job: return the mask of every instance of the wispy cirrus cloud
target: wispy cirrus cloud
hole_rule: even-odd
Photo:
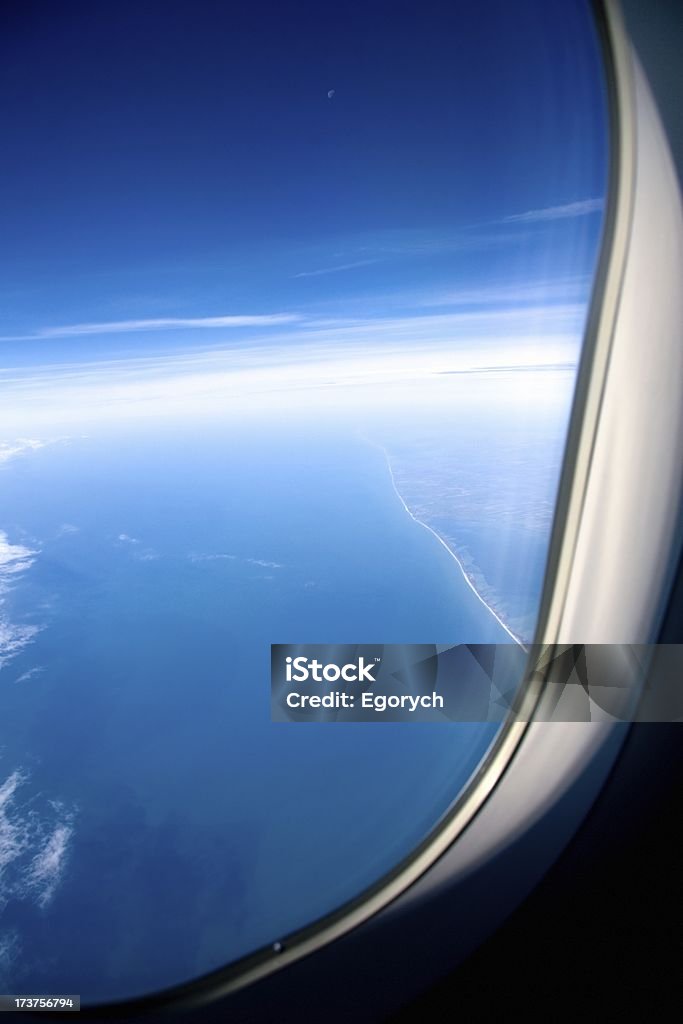
[[[539,309],[560,303],[571,303],[586,302],[589,294],[591,281],[589,276],[576,276],[536,280],[520,280],[516,282],[501,282],[485,286],[456,288],[425,292],[415,300],[415,305],[424,307],[437,306],[468,307],[482,307],[486,309],[494,309],[503,305],[511,309],[517,309],[521,306],[529,307],[534,306]]]
[[[600,197],[593,197],[565,204],[530,210],[521,213],[509,215],[501,219],[501,223],[535,223],[582,216],[601,211],[604,205],[604,200]]]
[[[276,313],[259,315],[237,315],[177,318],[148,318],[101,322],[93,322],[45,327],[29,334],[0,336],[1,341],[34,340],[45,340],[59,338],[176,330],[187,329],[198,329],[203,330],[278,326],[295,323],[303,319],[299,313]]]
[[[304,271],[294,274],[292,278],[303,278],[314,277],[346,271],[357,268],[371,265],[377,263],[378,259],[373,258],[371,259],[365,259],[352,262],[308,271]]]
[[[493,250],[519,243],[519,225],[531,225],[541,222],[573,218],[600,211],[604,205],[602,197],[591,197],[569,203],[524,211],[491,220],[480,220],[453,225],[450,229],[441,231],[394,229],[337,239],[344,247],[343,251],[331,255],[317,254],[322,266],[304,270],[291,275],[292,279],[315,278],[374,265],[399,262],[447,259],[471,252]],[[336,256],[346,257],[345,262],[332,262]],[[308,258],[313,263],[317,257],[309,254]]]
[[[345,263],[330,263],[331,257],[320,256],[323,267],[302,271],[292,275],[293,279],[317,277],[374,265],[416,260],[447,258],[460,253],[489,249],[507,243],[517,243],[518,235],[511,229],[501,229],[497,221],[494,228],[488,223],[477,222],[439,233],[425,231],[396,229],[341,240],[348,246],[344,254],[348,257]]]

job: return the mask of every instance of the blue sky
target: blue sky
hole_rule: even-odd
[[[600,64],[587,4],[578,2],[378,3],[327,5],[308,3],[26,3],[11,6],[0,46],[3,151],[0,269],[0,361],[7,387],[48,366],[55,387],[66,366],[130,365],[157,360],[242,360],[247,349],[266,361],[285,348],[331,357],[420,347],[499,354],[503,338],[520,350],[520,339],[578,339],[599,237],[606,172],[607,141]]]

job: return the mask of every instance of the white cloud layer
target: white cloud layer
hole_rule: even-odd
[[[404,306],[389,313],[380,296],[364,296],[345,305],[349,315],[330,315],[328,306],[274,330],[220,336],[200,348],[198,342],[159,352],[122,353],[120,357],[85,356],[77,361],[16,367],[0,373],[5,402],[0,407],[0,434],[36,431],[72,433],[76,424],[90,427],[156,417],[198,419],[229,416],[267,418],[284,415],[298,417],[314,407],[324,415],[341,412],[348,417],[369,405],[397,408],[430,403],[436,391],[447,398],[443,375],[501,368],[538,368],[576,364],[584,325],[590,281],[577,276],[550,280],[508,281],[485,287],[406,293]],[[373,310],[373,305],[386,311],[379,317]]]

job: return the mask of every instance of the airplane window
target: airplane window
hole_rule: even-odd
[[[182,983],[280,942],[375,887],[436,828],[497,739],[498,723],[276,723],[270,712],[270,644],[529,644],[534,635],[577,366],[600,240],[609,159],[606,102],[599,42],[588,2],[371,2],[343,5],[203,2],[52,4],[31,1],[8,9],[2,40],[2,320],[0,344],[0,991],[77,992],[89,1003],[129,998]]]

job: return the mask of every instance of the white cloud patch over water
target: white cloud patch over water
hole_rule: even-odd
[[[59,824],[50,835],[43,847],[33,858],[26,882],[27,890],[35,894],[36,901],[40,907],[45,907],[51,900],[59,883],[73,830],[69,824]]]
[[[143,547],[140,539],[125,533],[121,533],[117,536],[117,540],[121,545],[125,545],[134,559],[141,562],[149,562],[158,560],[160,556],[158,552],[152,547],[148,546]]]
[[[0,785],[0,910],[11,900],[30,900],[41,908],[46,908],[53,898],[63,874],[73,834],[73,814],[58,802],[47,800],[45,810],[38,811],[35,805],[44,806],[35,799],[27,800],[22,806],[20,798],[22,789],[31,782],[27,773],[17,768]],[[0,933],[0,950],[5,940]]]
[[[204,554],[192,553],[188,556],[191,562],[196,563],[225,560],[229,560],[231,561],[238,560],[238,556],[232,554],[222,553]]]
[[[28,438],[23,437],[10,440],[0,440],[0,463],[6,462],[18,456],[41,449],[47,446],[61,442],[68,441],[69,437],[42,438]]]
[[[40,627],[32,624],[13,623],[6,610],[8,594],[33,563],[37,552],[21,544],[12,544],[5,533],[0,530],[0,669],[13,657],[31,642]]]
[[[80,528],[76,525],[69,523],[63,523],[59,528],[57,532],[57,537],[62,537],[72,535],[80,532]]]
[[[24,438],[20,438],[13,441],[0,441],[0,462],[6,461],[18,455],[44,447],[49,442],[36,439]]]
[[[13,966],[18,958],[21,947],[18,933],[14,930],[8,930],[6,931],[0,931],[0,984],[4,989],[8,988],[12,972]]]
[[[235,561],[264,568],[279,569],[286,568],[283,564],[272,561],[262,559],[247,557],[241,557],[234,554],[226,553],[192,553],[188,556],[190,561],[196,564],[218,561]]]
[[[32,678],[44,672],[44,666],[36,666],[24,672],[16,678],[15,683],[23,683],[28,681]]]

